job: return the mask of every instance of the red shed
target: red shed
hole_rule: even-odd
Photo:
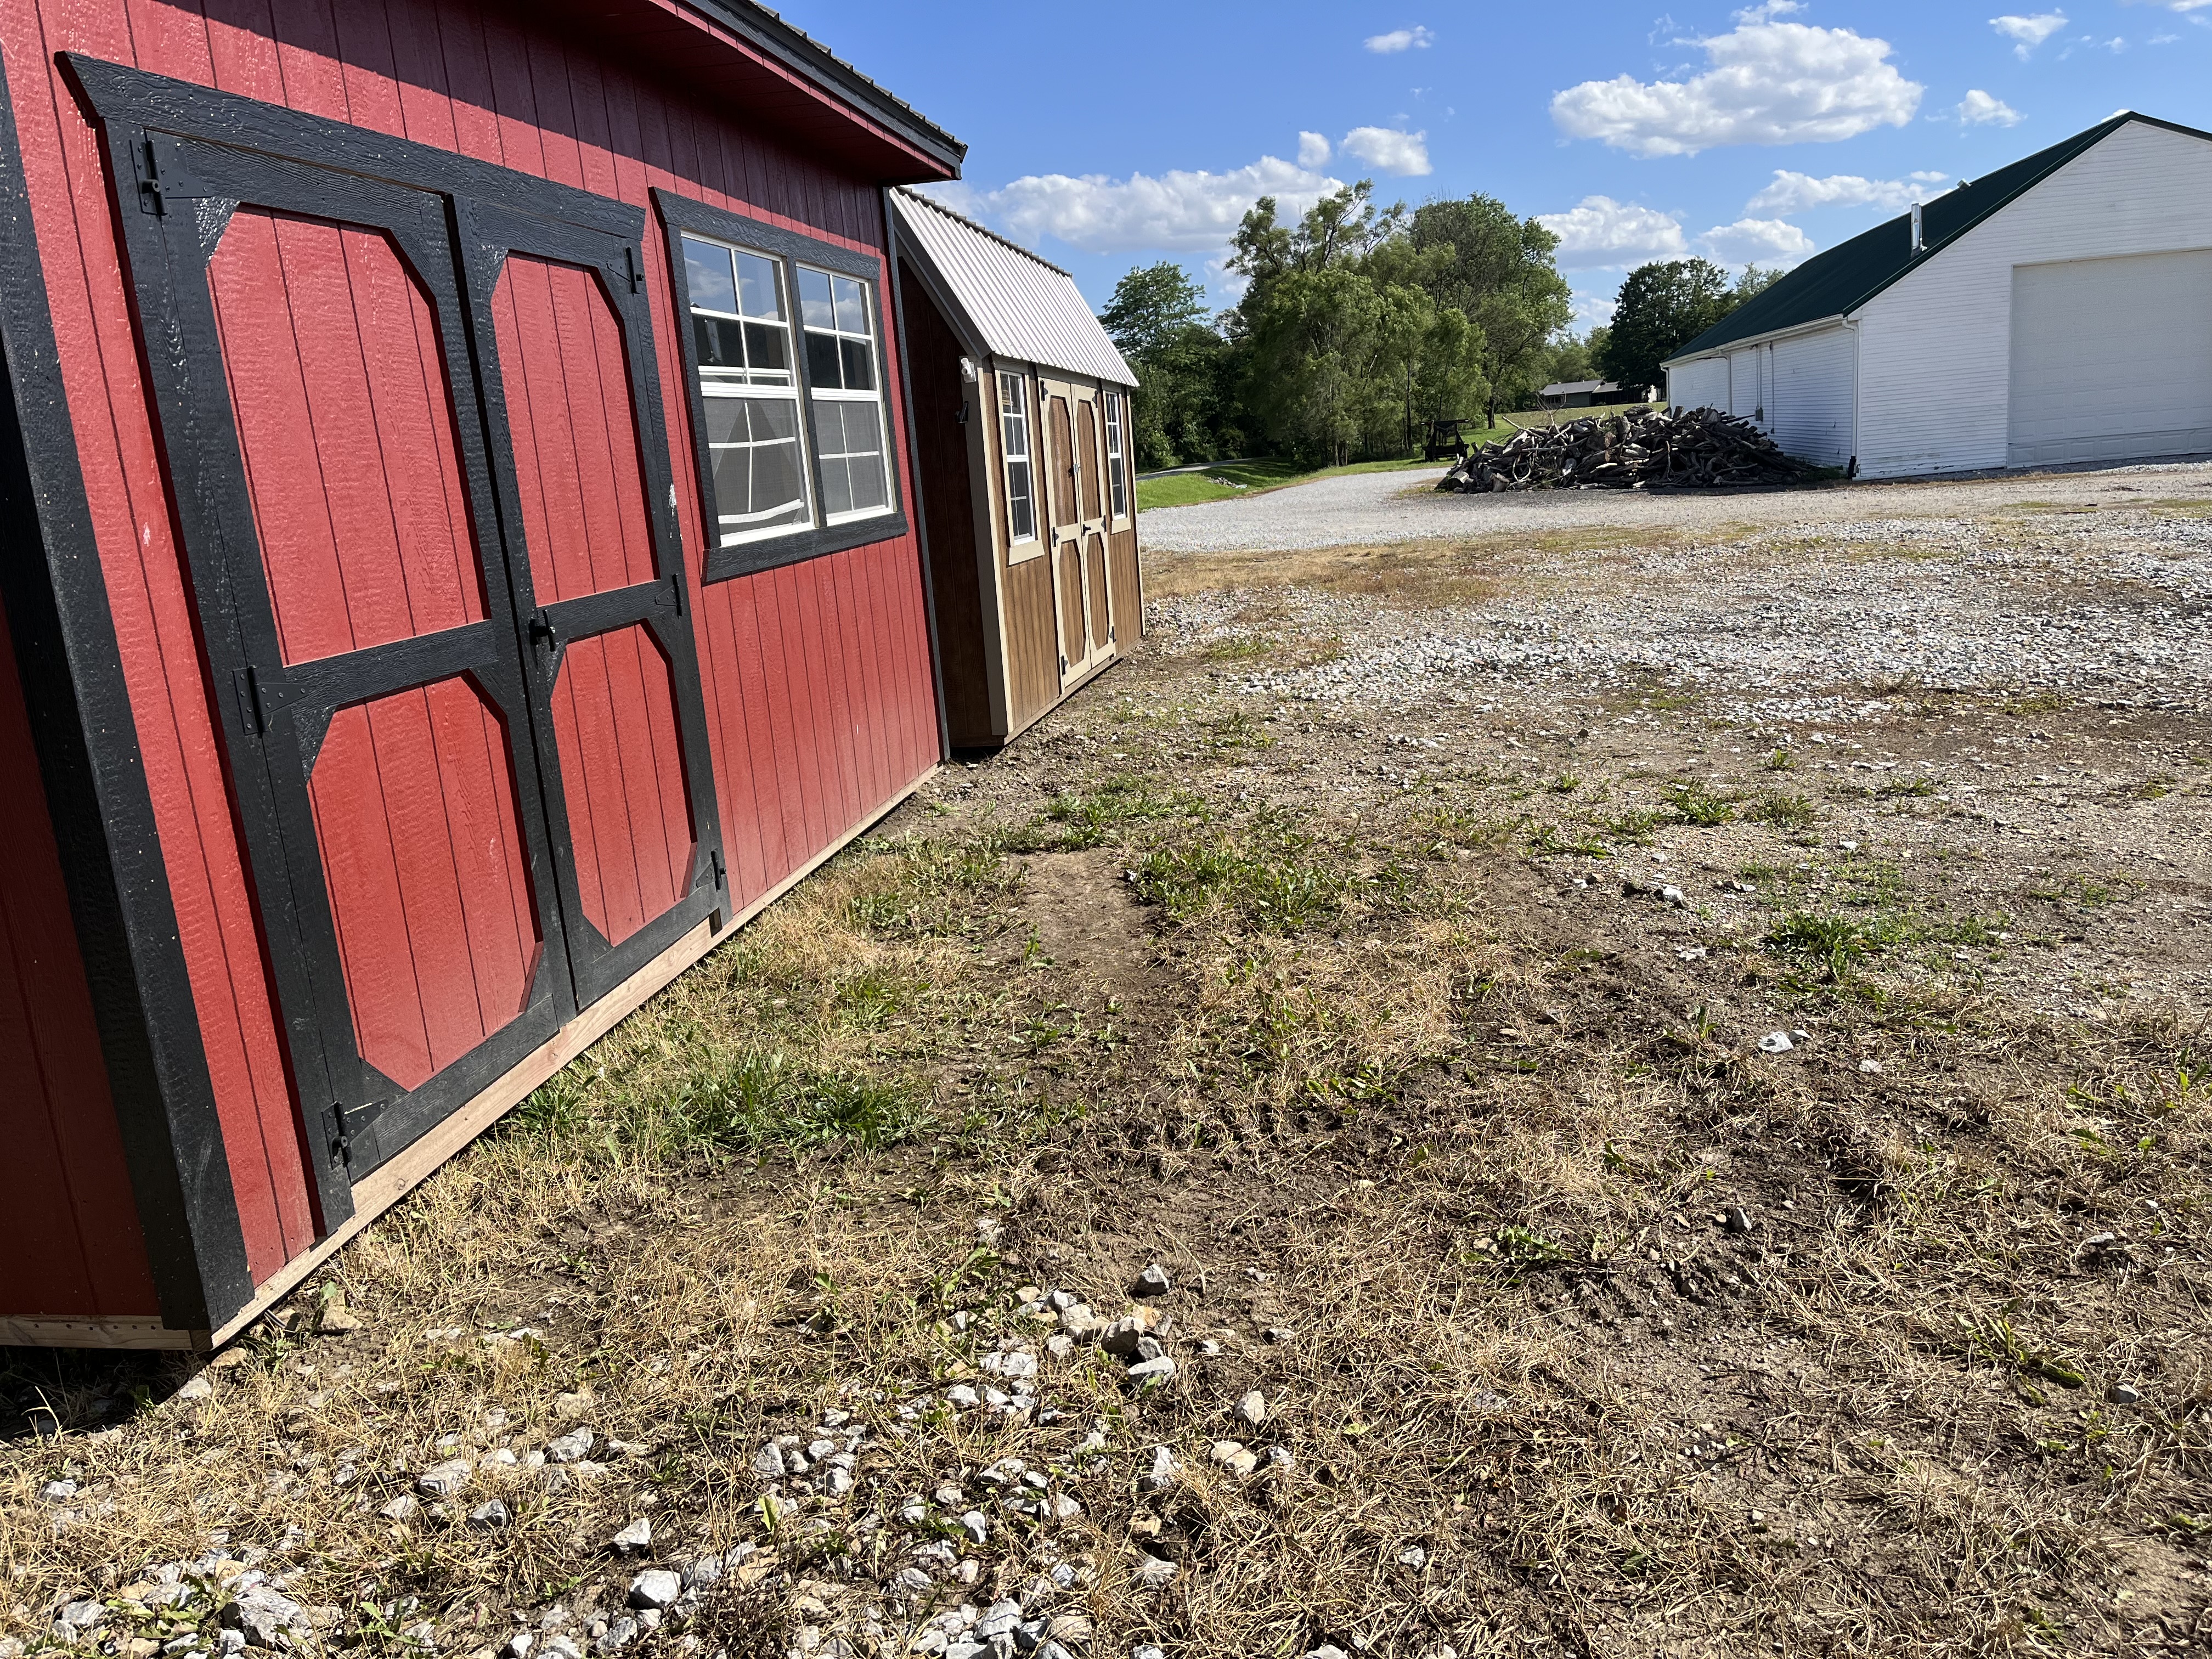
[[[0,0],[3,431],[0,434],[0,1342],[182,1347],[220,1341],[587,1043],[910,791],[943,757],[926,568],[908,453],[888,185],[957,177],[959,145],[805,36],[745,1]]]

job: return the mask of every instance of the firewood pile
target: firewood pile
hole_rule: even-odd
[[[1805,479],[1814,469],[1786,455],[1751,422],[1709,407],[1677,411],[1638,407],[1551,428],[1524,429],[1510,439],[1477,448],[1452,468],[1437,487],[1442,491],[1468,493],[1566,488],[1692,489],[1794,483]]]

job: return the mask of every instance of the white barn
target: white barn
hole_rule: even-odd
[[[2126,112],[1950,193],[1811,258],[1666,361],[1669,404],[1717,407],[1755,421],[1790,454],[1877,477],[2064,463],[2136,460],[2212,451],[2212,134]]]

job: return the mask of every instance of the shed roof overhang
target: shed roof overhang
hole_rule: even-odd
[[[967,147],[811,38],[750,0],[535,0],[533,14],[558,17],[599,42],[610,55],[632,62],[662,82],[684,86],[787,136],[794,147],[834,162],[878,185],[957,179]]]

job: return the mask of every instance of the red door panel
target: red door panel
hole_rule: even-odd
[[[619,325],[593,273],[575,266],[511,254],[494,289],[493,307],[532,578],[538,604],[546,605],[653,580],[656,573],[652,538],[642,493],[642,462]]]
[[[695,845],[670,665],[645,627],[635,625],[571,644],[563,652],[552,698],[554,724],[583,910],[609,943],[619,945],[676,904],[690,889]]]
[[[403,1088],[416,1089],[516,1018],[527,1003],[542,946],[502,721],[466,678],[453,678],[337,712],[311,773],[310,799],[360,1054]]]
[[[481,620],[486,614],[435,315],[386,233],[245,208],[234,214],[209,266],[209,282],[271,605],[284,661],[306,662]]]

